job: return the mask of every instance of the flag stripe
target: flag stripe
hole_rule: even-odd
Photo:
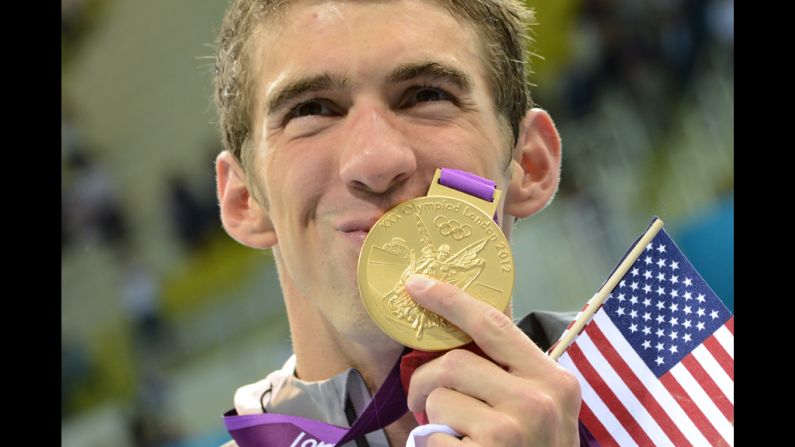
[[[636,352],[623,337],[618,329],[604,311],[600,310],[594,317],[594,323],[599,325],[600,329],[617,350],[623,354],[623,359],[646,386],[652,396],[662,407],[669,416],[677,423],[679,428],[692,445],[707,445],[708,441],[676,400],[671,395],[668,389],[662,384]]]
[[[600,447],[613,447],[611,446],[619,447],[619,445],[593,413],[585,402],[582,402],[579,417],[582,422],[591,434],[598,440]]]
[[[725,373],[729,376],[732,381],[734,380],[733,370],[734,372],[733,360],[713,335],[709,337],[704,341],[703,345],[712,356],[723,369]]]
[[[734,316],[732,316],[725,324],[725,325],[730,332],[731,332],[732,336],[734,335]]]
[[[606,358],[610,365],[627,385],[637,399],[639,404],[643,406],[664,431],[668,438],[677,446],[691,445],[660,405],[635,374],[622,359],[596,324],[592,324],[587,327],[585,331],[602,354]]]
[[[670,372],[677,381],[699,408],[712,425],[730,445],[733,441],[733,426],[729,420],[725,417],[699,383],[681,363],[670,370]]]
[[[734,351],[733,349],[734,337],[725,325],[719,328],[714,334],[714,336],[729,356],[734,360]]]
[[[710,445],[717,445],[715,440],[722,439],[720,435],[710,423],[700,410],[691,399],[684,390],[669,372],[660,377],[660,380],[669,392],[683,409],[687,412],[688,416],[696,425],[708,441]]]
[[[693,350],[691,353],[695,358],[708,373],[720,389],[724,396],[726,396],[729,402],[733,405],[733,396],[734,386],[733,379],[728,376],[723,368],[711,354],[707,348],[702,345]]]
[[[581,339],[587,335],[580,335],[580,338],[572,345],[567,350],[573,362],[587,379],[600,398],[625,428],[635,442],[640,445],[653,445],[652,441],[602,378],[595,370],[583,353],[579,346]]]
[[[706,393],[723,415],[729,422],[733,423],[733,405],[729,402],[727,397],[701,365],[692,355],[688,355],[683,359],[682,364],[690,374]]]
[[[614,442],[621,446],[636,446],[636,443],[611,411],[599,397],[595,391],[582,375],[566,351],[559,359],[559,363],[576,376],[580,383],[583,404],[587,404],[594,415],[598,415],[599,422],[605,429],[609,433],[610,437],[607,442]],[[583,420],[592,435],[597,436],[599,429],[590,425],[587,420]],[[606,441],[601,438],[597,438],[600,444]]]

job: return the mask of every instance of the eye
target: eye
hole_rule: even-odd
[[[409,107],[421,103],[444,101],[449,101],[455,103],[455,97],[444,90],[433,87],[415,87],[408,92],[406,101],[404,106]]]
[[[329,116],[334,115],[335,112],[329,107],[327,101],[319,99],[312,99],[299,104],[289,111],[285,118],[285,123],[295,118],[298,118],[310,116]]]

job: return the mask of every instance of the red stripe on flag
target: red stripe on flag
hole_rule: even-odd
[[[713,334],[704,341],[703,344],[710,353],[721,366],[730,378],[734,381],[734,361],[720,344]]]
[[[583,424],[599,443],[600,447],[610,447],[614,446],[619,447],[617,442],[610,434],[590,409],[584,401],[581,403],[581,411],[580,409],[579,417]]]
[[[653,446],[654,444],[648,436],[596,371],[585,357],[579,346],[575,343],[568,348],[567,352],[578,369],[594,390],[624,428],[637,444],[643,446]]]
[[[661,382],[709,442],[713,445],[728,445],[722,437],[701,411],[691,398],[669,371],[659,378]]]
[[[698,361],[690,354],[682,359],[682,363],[728,420],[733,424],[733,413],[734,409],[733,405]]]
[[[732,316],[725,324],[725,325],[730,332],[734,335],[734,317]]]
[[[601,331],[596,324],[591,324],[586,328],[586,332],[595,345],[632,392],[658,424],[675,446],[687,446],[691,445],[673,421],[633,371],[626,363]]]

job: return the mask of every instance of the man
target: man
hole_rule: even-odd
[[[215,88],[225,149],[217,158],[217,183],[223,226],[233,239],[254,249],[273,249],[293,339],[294,360],[265,380],[240,389],[234,398],[237,413],[288,412],[333,423],[345,422],[351,398],[354,412],[362,412],[360,387],[373,394],[405,348],[385,335],[370,319],[359,298],[356,279],[357,259],[364,239],[374,222],[389,209],[406,200],[425,195],[437,167],[461,169],[494,180],[504,193],[497,209],[501,228],[508,237],[515,219],[538,213],[552,198],[560,181],[561,143],[553,123],[545,111],[531,108],[525,78],[526,26],[532,15],[516,1],[432,1],[428,0],[298,1],[237,0],[230,6],[221,29]],[[430,422],[448,425],[463,437],[434,433],[427,445],[578,445],[579,386],[575,378],[549,359],[512,321],[508,306],[508,316],[454,287],[418,274],[405,284],[413,300],[467,332],[490,359],[455,349],[417,369],[411,379],[407,404],[412,412],[426,412]],[[398,421],[361,442],[402,447],[416,422],[409,412]],[[326,399],[343,388],[343,404]]]

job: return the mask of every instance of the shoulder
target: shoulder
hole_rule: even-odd
[[[522,318],[516,325],[539,346],[539,348],[545,351],[560,338],[560,336],[569,324],[575,319],[577,312],[563,312],[535,311]]]

